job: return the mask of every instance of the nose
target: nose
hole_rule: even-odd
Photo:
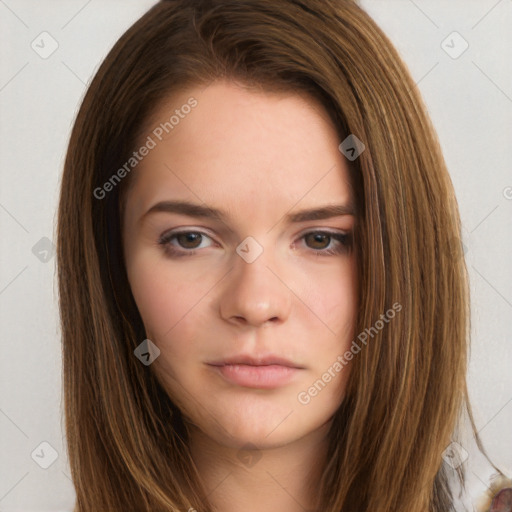
[[[225,281],[226,285],[222,292],[220,304],[220,314],[226,321],[240,325],[258,327],[268,323],[283,323],[289,317],[292,299],[292,292],[286,283],[286,276],[282,276],[280,272],[276,270],[267,256],[269,252],[265,250],[255,261],[249,263],[236,254],[234,267],[229,273]]]

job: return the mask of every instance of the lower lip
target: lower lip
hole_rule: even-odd
[[[211,365],[213,369],[220,373],[225,379],[237,385],[250,388],[269,389],[284,385],[290,381],[299,371],[299,369],[280,365],[269,365],[255,366],[240,364],[227,364],[229,365],[217,366]]]

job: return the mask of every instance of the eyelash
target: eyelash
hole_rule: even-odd
[[[300,238],[301,240],[310,235],[323,235],[335,240],[339,243],[339,247],[336,249],[322,249],[318,250],[312,249],[310,250],[317,256],[332,256],[342,254],[347,252],[351,249],[352,242],[351,233],[343,233],[318,230],[317,231],[313,230],[303,234]],[[182,231],[178,232],[165,233],[158,239],[158,245],[164,246],[164,252],[171,257],[186,257],[195,255],[199,249],[193,249],[189,250],[185,249],[179,250],[169,243],[179,235],[195,234],[211,238],[209,235],[200,231]]]

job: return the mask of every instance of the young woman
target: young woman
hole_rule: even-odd
[[[461,245],[458,207],[437,138],[413,80],[387,37],[355,2],[346,0],[171,0],[159,2],[122,36],[101,66],[84,99],[72,133],[63,176],[58,221],[58,253],[67,443],[77,500],[75,511],[211,511],[444,512],[458,509],[457,485],[464,487],[464,442],[459,436],[460,422],[467,420],[482,451],[472,417],[466,385],[469,315],[467,276]]]

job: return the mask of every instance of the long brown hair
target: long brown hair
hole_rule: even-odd
[[[354,360],[345,398],[337,411],[329,435],[330,453],[318,493],[318,510],[329,512],[445,512],[454,508],[448,477],[453,468],[443,462],[442,453],[457,436],[459,420],[466,411],[479,448],[483,451],[471,414],[466,382],[469,335],[469,297],[467,273],[461,247],[461,227],[455,195],[433,126],[415,84],[395,49],[373,20],[352,0],[168,0],[157,3],[122,36],[101,65],[84,98],[72,132],[63,173],[58,218],[58,271],[63,350],[63,377],[66,435],[71,471],[77,497],[75,512],[124,511],[213,511],[188,450],[188,432],[182,416],[150,371],[132,352],[147,337],[127,280],[121,247],[120,206],[130,175],[103,195],[95,194],[131,156],[152,111],[169,95],[193,85],[207,84],[222,77],[269,91],[308,94],[323,105],[339,131],[340,142],[353,133],[367,149],[349,164],[358,213],[354,241],[358,245],[360,296],[356,332],[363,332],[397,301],[403,309],[375,336]],[[455,473],[464,484],[462,465]]]

